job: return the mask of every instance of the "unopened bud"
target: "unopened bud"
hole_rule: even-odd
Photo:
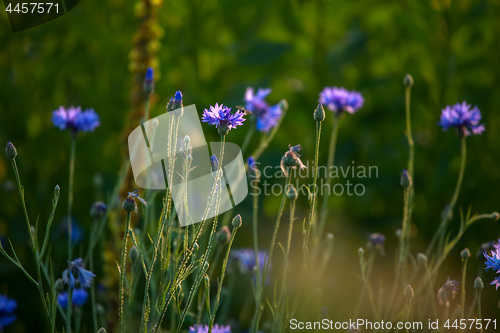
[[[58,293],[62,292],[64,288],[64,283],[62,279],[58,279],[55,281],[54,288],[57,293]]]
[[[59,185],[56,185],[54,189],[54,198],[58,199],[60,194],[60,189]]]
[[[124,201],[122,205],[122,208],[127,212],[131,212],[135,210],[137,206],[137,205],[134,199],[129,197],[127,197]]]
[[[235,216],[232,221],[232,224],[234,228],[239,228],[242,224],[242,219],[240,214],[239,214]]]
[[[491,214],[491,218],[495,220],[498,220],[500,216],[498,212],[494,212]]]
[[[466,248],[461,252],[461,258],[465,260],[466,259],[470,258],[471,255],[469,250],[470,249]]]
[[[216,239],[219,243],[224,245],[228,244],[231,237],[231,232],[227,226],[224,226],[218,231],[216,235]]]
[[[191,144],[190,143],[190,138],[187,134],[184,138],[184,143],[187,145]]]
[[[102,219],[105,215],[107,211],[107,207],[105,203],[101,201],[96,201],[98,202],[93,203],[91,207],[90,214],[90,215],[94,220],[98,220]]]
[[[400,180],[400,185],[405,189],[406,189],[411,186],[412,182],[411,176],[410,175],[406,169],[404,170],[403,171]]]
[[[484,288],[484,284],[481,278],[479,277],[477,277],[474,283],[474,288],[479,291],[480,291]]]
[[[412,77],[410,74],[407,74],[404,76],[403,83],[406,87],[410,87],[413,86],[414,82],[413,78]]]
[[[136,246],[132,246],[129,252],[129,256],[133,263],[139,256],[139,252]]]
[[[414,292],[412,287],[410,286],[412,285],[408,285],[405,289],[404,292],[404,296],[407,300],[411,300],[414,296]]]
[[[6,146],[5,153],[6,151],[6,156],[10,159],[15,159],[17,155],[17,151],[13,144],[10,142],[8,142]]]
[[[361,246],[358,250],[358,254],[361,256],[365,255],[364,254],[364,250]]]
[[[298,196],[298,195],[297,191],[293,185],[291,185],[288,187],[287,194],[287,198],[292,201],[296,200]]]
[[[99,333],[106,333],[106,330],[102,327],[101,327],[98,332]]]
[[[143,91],[147,94],[149,95],[150,94],[154,91],[154,72],[152,67],[147,68],[147,69],[143,85]]]
[[[422,253],[418,253],[417,258],[417,259],[420,264],[424,264],[427,263],[428,260],[426,256]]]
[[[325,112],[322,104],[320,102],[314,112],[314,117],[315,121],[320,122],[324,120],[325,118]]]

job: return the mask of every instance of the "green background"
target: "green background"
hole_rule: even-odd
[[[335,299],[356,299],[361,281],[357,279],[357,248],[366,244],[366,233],[381,232],[387,236],[386,251],[389,255],[380,261],[380,274],[389,273],[396,244],[395,230],[401,226],[403,193],[399,185],[399,175],[406,165],[408,152],[405,130],[403,76],[410,72],[415,82],[412,92],[412,121],[415,143],[415,201],[412,254],[422,251],[437,227],[441,211],[451,198],[459,169],[459,141],[453,131],[443,132],[437,125],[441,109],[446,105],[465,100],[480,108],[486,128],[484,135],[468,138],[467,167],[458,205],[466,209],[472,204],[472,212],[487,213],[500,209],[498,194],[500,151],[498,140],[500,94],[498,56],[500,52],[500,3],[496,1],[441,0],[373,1],[273,1],[200,0],[194,1],[165,1],[158,13],[158,23],[165,30],[157,56],[159,63],[156,86],[157,100],[151,112],[153,116],[164,112],[164,105],[177,89],[184,92],[184,105],[196,104],[199,112],[216,102],[231,106],[242,105],[246,86],[273,88],[267,101],[274,103],[285,97],[291,106],[276,137],[261,159],[262,165],[277,165],[289,144],[302,144],[303,161],[314,159],[314,122],[312,114],[323,86],[342,86],[360,91],[365,99],[365,106],[355,115],[348,115],[341,124],[336,159],[338,165],[378,166],[379,177],[360,181],[367,187],[365,196],[344,196],[331,198],[332,213],[326,228],[336,236],[335,251],[323,286],[329,293],[322,302],[341,318],[348,318],[349,307]],[[12,141],[18,150],[18,161],[32,221],[39,212],[42,221],[48,217],[53,186],[61,185],[61,203],[55,222],[64,216],[68,173],[69,134],[52,127],[51,114],[59,105],[91,107],[100,115],[102,124],[95,132],[81,135],[77,143],[74,216],[88,234],[90,228],[89,209],[96,196],[92,181],[96,172],[103,175],[105,192],[111,191],[121,164],[123,132],[130,106],[131,75],[129,69],[129,55],[137,22],[134,17],[134,2],[121,0],[99,1],[86,0],[58,19],[19,33],[12,33],[3,6],[0,22],[0,142]],[[32,260],[26,243],[23,217],[17,193],[8,191],[14,176],[8,160],[2,157],[0,166],[0,233],[12,239],[23,261]],[[31,322],[26,320],[39,304],[35,290],[16,268],[0,258],[0,291],[19,300],[19,323],[12,329],[22,331],[43,322],[41,310]],[[474,256],[469,263],[469,289],[483,263],[474,258],[480,243],[500,238],[499,222],[481,221],[472,227],[448,258],[437,284],[444,283],[447,277],[460,279],[460,250],[468,246]],[[259,221],[263,242],[272,229],[278,197],[265,197]],[[498,295],[489,284],[494,275],[490,271],[485,278],[485,318],[498,316]],[[249,203],[249,198],[240,207],[246,225],[237,239],[238,246],[251,246]],[[325,164],[332,114],[327,111],[321,146],[321,162]],[[241,144],[247,130],[241,128],[230,133],[226,140]],[[297,214],[300,222],[307,214],[307,201],[301,197]],[[203,124],[208,141],[217,141],[217,131]],[[54,242],[65,241],[56,232]],[[457,217],[451,222],[458,226]]]

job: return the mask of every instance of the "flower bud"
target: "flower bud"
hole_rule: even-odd
[[[414,297],[414,292],[412,287],[410,286],[412,285],[408,285],[405,289],[404,291],[404,295],[405,299],[410,300]]]
[[[5,153],[6,151],[6,156],[10,159],[15,159],[17,155],[17,151],[13,144],[10,142],[8,142],[6,146]]]
[[[407,74],[404,76],[403,83],[406,87],[410,87],[413,86],[414,82],[413,78],[412,77],[410,74]]]
[[[167,104],[167,107],[166,105],[167,112],[172,111],[174,108],[174,97],[171,97],[171,98]]]
[[[219,162],[215,154],[213,155],[212,155],[211,159],[212,173],[216,172],[218,170],[219,166]]]
[[[174,99],[174,109],[177,109],[182,107],[182,103],[183,95],[181,91],[177,91],[175,94]]]
[[[122,207],[126,212],[130,212],[134,211],[137,207],[137,205],[134,199],[129,197],[127,197],[124,201],[122,205]]]
[[[60,278],[56,280],[54,284],[54,288],[57,293],[59,293],[63,291],[64,287],[64,283],[62,279]]]
[[[232,221],[232,224],[234,228],[239,228],[242,224],[242,219],[240,214],[239,214],[235,216]]]
[[[129,256],[132,262],[134,262],[139,256],[139,252],[136,246],[132,246],[129,252]]]
[[[491,218],[495,220],[498,220],[500,216],[498,212],[494,212],[491,214]]]
[[[405,189],[406,189],[411,186],[412,182],[411,176],[410,175],[406,169],[404,170],[403,171],[400,180],[400,185]]]
[[[190,143],[190,138],[187,134],[184,138],[184,143],[187,145],[191,144]]]
[[[102,327],[101,327],[98,332],[99,333],[106,333],[106,330]]]
[[[325,112],[322,104],[320,102],[314,112],[314,119],[315,121],[320,122],[324,120],[325,118]]]
[[[288,187],[287,194],[287,198],[292,201],[296,200],[298,196],[298,195],[297,191],[293,185],[291,185]]]
[[[223,136],[227,135],[230,129],[228,124],[226,122],[222,123],[222,121],[217,129],[219,134],[219,135]]]
[[[478,291],[480,291],[484,288],[484,284],[481,278],[479,277],[477,277],[474,283],[474,288]]]
[[[361,256],[365,255],[364,254],[364,250],[361,246],[358,250],[358,254]]]
[[[204,280],[204,282],[206,286],[210,286],[210,281],[208,275],[205,275]]]
[[[105,215],[107,211],[107,206],[101,201],[97,201],[92,204],[90,212],[90,216],[95,220],[98,220],[102,219]]]
[[[422,253],[418,253],[417,257],[417,261],[421,264],[426,264],[428,260],[426,256]]]
[[[56,185],[54,189],[54,199],[55,197],[57,201],[59,198],[60,193],[60,189],[59,185]]]
[[[148,67],[146,73],[143,85],[143,91],[148,95],[154,92],[154,72],[152,67]]]
[[[231,237],[231,233],[228,227],[226,226],[224,226],[218,231],[216,235],[216,239],[220,244],[224,245],[228,244]]]
[[[468,259],[468,257],[469,259],[471,255],[469,250],[470,249],[466,248],[461,252],[461,258],[464,260]]]

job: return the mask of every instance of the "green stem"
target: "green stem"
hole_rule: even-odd
[[[119,303],[120,301],[119,309],[120,313],[119,314],[119,333],[123,332],[125,318],[123,317],[124,309],[124,287],[126,267],[126,261],[127,251],[126,247],[129,233],[128,231],[130,227],[131,212],[126,212],[126,224],[124,232],[124,236],[122,249],[121,260],[120,272],[119,291]]]
[[[72,221],[71,217],[73,198],[73,190],[74,176],[75,162],[76,140],[76,134],[72,133],[71,138],[70,160],[69,171],[69,180],[68,203],[67,225],[68,233],[68,261],[72,261]]]
[[[305,243],[309,242],[308,241],[311,230],[311,228],[314,224],[315,218],[315,209],[316,209],[315,205],[317,197],[318,192],[317,185],[319,162],[319,151],[321,132],[321,126],[322,122],[318,121],[316,123],[316,132],[315,151],[315,155],[313,173],[313,187],[311,190],[311,203],[309,215],[309,223]],[[327,172],[328,174],[328,169]],[[329,196],[324,196],[327,197]]]
[[[260,287],[260,280],[259,280],[261,276],[260,271],[260,266],[258,240],[258,212],[259,198],[258,193],[259,189],[258,187],[260,180],[260,175],[258,170],[254,171],[255,178],[253,181],[255,185],[252,185],[253,191],[253,214],[252,218],[253,230],[253,242],[255,259],[257,272],[256,278],[257,286]]]
[[[478,302],[477,301],[478,307],[478,318],[480,322],[482,318],[481,311],[481,291],[479,290],[477,290],[477,294]],[[483,325],[481,325],[481,333],[483,333]]]
[[[469,259],[463,259],[462,277],[461,290],[461,319],[464,319],[465,310],[466,292],[465,286],[466,284],[466,276],[467,260]]]
[[[428,248],[425,255],[429,256],[430,255],[436,242],[439,237],[440,241],[439,247],[442,248],[444,240],[444,237],[446,226],[447,223],[456,203],[461,187],[463,179],[465,169],[466,161],[466,152],[467,154],[466,145],[466,137],[464,136],[461,140],[461,164],[459,174],[456,185],[454,193],[446,212],[442,217],[441,223]]]
[[[66,325],[67,327],[66,328],[68,333],[71,333],[72,329],[71,327],[72,315],[72,304],[73,292],[73,288],[70,286],[68,286],[67,295],[68,295],[67,306]]]
[[[330,190],[332,179],[329,174],[334,164],[334,159],[335,155],[337,138],[338,134],[339,126],[341,120],[342,114],[340,116],[334,115],[333,120],[333,126],[330,140],[328,157],[326,174],[325,175],[327,187]],[[323,199],[318,230],[317,230],[314,241],[317,243],[323,231],[328,213],[328,198],[331,197],[327,194],[323,194]]]
[[[257,333],[259,324],[262,300],[264,291],[265,283],[272,258],[273,250],[275,245],[277,233],[287,196],[287,190],[289,186],[291,177],[291,170],[288,170],[286,183],[280,207],[278,212],[276,221],[270,245],[269,252],[269,256],[264,267],[259,290],[257,292],[256,303],[256,307],[251,329],[250,332]]]

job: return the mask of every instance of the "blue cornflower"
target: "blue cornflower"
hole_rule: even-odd
[[[255,251],[252,249],[240,249],[232,251],[230,254],[233,261],[234,259],[238,265],[240,273],[245,274],[252,274],[257,264],[256,262]],[[266,261],[268,258],[268,252],[261,250],[258,252],[259,270],[262,275],[265,267]],[[268,273],[266,280],[266,284],[269,284],[270,280]],[[269,263],[269,270],[271,269],[272,263]]]
[[[216,172],[219,168],[219,162],[215,154],[211,156],[211,164],[212,172]]]
[[[198,325],[194,324],[196,325],[190,327],[189,329],[189,333],[208,333],[209,329],[208,325]],[[229,325],[225,326],[223,325],[215,324],[212,328],[212,333],[231,333],[231,329]]]
[[[464,136],[462,135],[468,136],[472,133],[478,135],[482,133],[485,129],[484,125],[479,123],[481,119],[481,112],[475,105],[471,110],[471,105],[464,100],[461,105],[459,102],[452,106],[448,105],[442,111],[439,124],[443,129],[445,131],[452,127],[457,128],[459,135]]]
[[[253,156],[249,156],[247,160],[247,164],[249,169],[253,169],[257,167],[256,162]]]
[[[0,294],[0,331],[1,331],[6,327],[10,325],[16,321],[17,317],[14,313],[17,307],[17,301],[8,297],[5,295]]]
[[[384,235],[380,233],[372,233],[368,235],[369,239],[369,247],[374,248],[379,251],[382,256],[386,255],[385,254],[384,246],[385,240],[386,239]]]
[[[202,121],[207,122],[211,125],[215,125],[220,135],[225,135],[232,129],[236,128],[237,126],[242,125],[245,120],[243,117],[244,113],[238,110],[233,114],[231,114],[231,108],[226,107],[221,104],[216,103],[215,106],[210,106],[210,110],[205,109],[203,114]]]
[[[244,101],[246,102],[245,108],[250,111],[256,115],[256,129],[261,132],[267,133],[274,127],[276,126],[283,112],[282,105],[279,103],[271,107],[264,99],[273,91],[269,88],[259,88],[255,94],[254,88],[248,87],[245,93]]]
[[[152,67],[148,67],[146,72],[144,81],[143,85],[143,89],[146,94],[151,94],[154,90],[154,71]]]
[[[80,107],[74,107],[72,106],[66,109],[61,105],[58,110],[53,111],[51,119],[55,127],[59,128],[61,130],[70,129],[73,133],[83,132],[87,132],[92,131],[100,125],[99,116],[93,109],[88,109],[82,112]]]
[[[455,297],[459,287],[459,282],[455,280],[451,280],[448,278],[446,283],[438,290],[438,294],[437,297],[439,301],[440,304],[445,305],[443,304],[449,305],[450,301],[452,301]]]
[[[72,231],[71,240],[73,244],[77,244],[81,242],[83,240],[84,236],[84,231],[80,224],[75,221],[74,217],[72,217],[71,220],[71,227]],[[66,216],[62,218],[60,222],[60,226],[61,230],[65,237],[67,237],[69,232],[68,231],[68,217]]]
[[[81,288],[76,288],[73,290],[72,297],[72,304],[77,306],[81,306],[85,304],[88,298],[88,292]],[[68,302],[68,296],[67,291],[64,291],[58,294],[58,301],[60,305],[63,309],[67,308]]]
[[[357,111],[362,107],[364,103],[364,99],[360,93],[354,90],[350,91],[342,87],[326,87],[319,93],[319,102],[338,115],[340,115],[343,111],[347,111],[348,113],[353,114]]]
[[[68,261],[68,269],[65,270],[62,275],[63,282],[70,285],[73,289],[76,284],[80,284],[81,287],[85,288],[89,288],[92,281],[95,276],[93,273],[85,269],[84,268],[83,260],[80,257],[72,261]]]
[[[484,251],[483,255],[487,260],[485,264],[486,264],[486,270],[492,269],[496,273],[500,273],[500,240],[499,238],[499,243],[493,244],[494,249],[492,250],[491,251],[491,256],[487,256],[487,251]],[[496,285],[497,290],[500,285],[500,276],[496,277],[492,282],[491,285]]]

